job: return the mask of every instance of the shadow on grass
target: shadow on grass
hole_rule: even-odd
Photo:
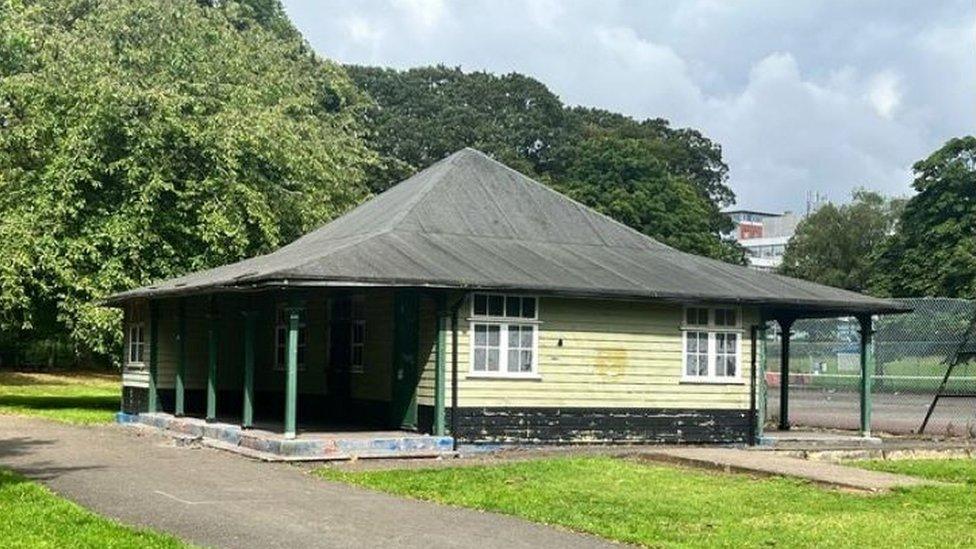
[[[113,412],[118,411],[120,404],[120,397],[116,395],[92,396],[85,395],[71,396],[27,395],[1,395],[0,400],[0,406],[8,406],[34,410],[85,409],[95,411],[104,411]]]
[[[90,382],[114,382],[118,381],[118,376],[113,373],[81,371],[75,372],[71,371],[61,372],[28,372],[6,371],[0,370],[0,385],[17,386],[64,386],[84,384]]]

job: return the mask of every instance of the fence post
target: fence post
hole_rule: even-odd
[[[788,317],[777,319],[781,329],[781,360],[780,391],[780,406],[779,429],[783,431],[790,430],[789,415],[790,353],[791,330],[795,319]]]
[[[871,383],[874,371],[872,316],[868,315],[858,316],[860,327],[860,367],[861,373],[860,396],[860,436],[865,437],[870,437],[871,427],[871,412],[872,404]]]

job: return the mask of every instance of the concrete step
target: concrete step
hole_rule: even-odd
[[[167,414],[158,413],[154,414],[122,415],[118,418],[119,423],[158,429],[175,438],[178,445],[188,445],[201,444],[238,453],[267,461],[315,461],[365,459],[427,458],[455,456],[452,437],[408,433],[384,432],[326,433],[296,438],[286,438],[282,435],[265,431],[243,429],[238,425],[215,422],[207,422],[199,418],[177,417]]]

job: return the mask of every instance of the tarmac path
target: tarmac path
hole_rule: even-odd
[[[284,547],[295,549],[302,547],[466,548],[515,547],[608,547],[610,542],[506,516],[405,499],[311,477],[301,467],[285,464],[263,463],[214,449],[177,447],[167,437],[130,427],[112,426],[87,427],[67,425],[40,419],[0,415],[0,464],[41,482],[58,494],[100,514],[126,523],[168,532],[193,543],[216,547],[255,548]]]

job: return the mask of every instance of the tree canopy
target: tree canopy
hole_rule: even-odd
[[[887,199],[880,194],[862,189],[854,191],[851,203],[839,206],[828,203],[800,222],[794,235],[788,243],[780,271],[784,274],[824,284],[860,292],[867,290],[874,267],[873,256],[893,229],[898,215],[904,202],[897,199]]]
[[[341,67],[313,55],[274,0],[176,1],[130,0],[48,0],[37,2],[4,2],[0,8],[0,258],[0,329],[30,329],[36,334],[67,329],[73,339],[96,351],[107,351],[118,339],[116,312],[97,307],[97,300],[108,293],[271,250],[344,211],[369,194],[363,180],[376,159],[362,138],[365,99]]]
[[[976,298],[976,136],[952,139],[926,159],[914,164],[915,180],[913,186],[918,193],[907,202],[898,220],[898,230],[883,245],[878,255],[871,281],[872,288],[878,294],[890,296],[931,296]]]
[[[568,108],[541,82],[517,73],[500,76],[482,72],[465,73],[459,69],[440,66],[401,70],[347,65],[348,73],[376,103],[369,112],[370,142],[384,160],[370,175],[370,187],[377,192],[464,146],[473,146],[512,166],[637,229],[679,249],[740,263],[745,259],[741,249],[734,242],[722,238],[733,226],[720,209],[734,202],[734,194],[726,183],[728,169],[722,159],[721,148],[693,129],[673,129],[661,118],[641,121],[600,109]]]

